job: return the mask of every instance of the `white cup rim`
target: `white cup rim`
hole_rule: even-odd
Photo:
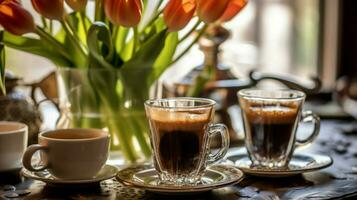
[[[19,128],[9,131],[1,131],[0,129],[0,136],[2,135],[6,135],[13,134],[26,131],[27,129],[28,131],[28,126],[25,124],[20,122],[10,121],[0,121],[0,126],[3,125],[15,125],[19,126]]]
[[[101,129],[89,128],[69,128],[67,129],[60,129],[50,130],[44,131],[39,134],[39,138],[40,138],[51,141],[72,142],[85,141],[92,141],[105,138],[109,138],[110,136],[110,134],[106,131]],[[65,132],[70,131],[74,132],[79,131],[83,132],[84,131],[97,132],[104,133],[100,135],[101,136],[87,138],[75,139],[62,139],[50,137],[49,137],[44,134],[49,134],[54,132],[58,132],[59,131],[63,131]]]

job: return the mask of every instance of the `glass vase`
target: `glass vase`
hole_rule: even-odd
[[[96,128],[108,130],[111,135],[111,151],[114,152],[120,151],[124,158],[126,163],[132,163],[144,161],[151,157],[151,150],[149,140],[149,129],[145,114],[144,105],[145,100],[149,99],[149,95],[152,81],[148,75],[151,73],[150,68],[145,68],[125,70],[121,69],[86,69],[60,68],[57,73],[59,91],[61,116],[57,123],[57,128]]]

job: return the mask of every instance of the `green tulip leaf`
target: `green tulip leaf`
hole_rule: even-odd
[[[87,59],[86,50],[81,50],[86,48],[86,31],[84,27],[88,27],[92,24],[88,17],[84,16],[82,20],[80,13],[74,12],[67,16],[66,20],[61,22],[61,29],[56,33],[55,38],[63,44],[71,56],[71,59],[77,68],[83,68],[87,67]]]
[[[155,20],[154,25],[156,28],[156,29],[158,32],[166,29],[167,28],[165,23],[163,17],[159,17]]]
[[[73,63],[60,54],[56,49],[49,45],[38,39],[30,38],[22,36],[17,36],[7,32],[3,32],[3,38],[1,42],[6,46],[10,47],[11,48],[40,56],[48,59],[57,65],[62,66],[69,66],[69,67],[73,66]]]
[[[75,33],[84,44],[86,44],[87,41],[86,40],[87,29],[92,25],[92,23],[88,17],[84,15],[80,16],[82,15],[78,12],[72,12],[72,13],[68,15],[68,21],[71,27],[74,29]]]
[[[149,26],[145,28],[142,32],[140,38],[139,38],[141,43],[145,43],[145,42],[156,34],[157,34],[158,31],[157,30],[155,26]]]
[[[118,80],[117,71],[113,69],[114,70],[88,70],[88,75],[90,82],[91,80],[91,85],[98,95],[102,103],[104,104],[105,108],[112,110],[118,110],[119,100],[119,99],[117,95],[116,90]],[[94,65],[90,65],[91,68]]]
[[[143,7],[146,9],[148,6],[148,0],[144,0],[142,1],[143,3]]]
[[[154,70],[151,75],[150,80],[150,82],[153,82],[159,78],[162,74],[170,65],[172,61],[177,47],[179,43],[179,39],[178,34],[177,32],[172,32],[168,34],[166,38],[164,47],[154,64]]]
[[[152,68],[157,58],[160,54],[163,48],[164,48],[166,35],[166,30],[162,30],[162,31],[158,33],[143,44],[142,44],[140,48],[130,60],[125,63],[124,62],[123,68],[126,69],[148,68]]]
[[[124,43],[126,42],[123,43],[124,46],[121,52],[120,53],[121,58],[126,62],[131,59],[133,55],[133,50],[134,40],[132,37],[128,42]]]
[[[116,56],[113,45],[112,41],[111,34],[108,27],[104,23],[100,22],[95,22],[90,28],[88,32],[87,40],[90,56],[94,58],[101,67],[107,68],[109,69],[113,67],[112,63],[114,62]]]
[[[95,6],[94,21],[103,21],[105,20],[104,7],[104,1],[102,0],[95,0]]]
[[[140,48],[136,53],[130,60],[123,64],[122,69],[121,67],[122,74],[126,74],[121,79],[126,87],[125,91],[130,92],[134,99],[147,99],[147,95],[149,88],[145,88],[144,86],[150,86],[150,77],[153,71],[154,64],[156,60],[164,48],[166,35],[166,30],[163,30],[155,35],[146,42],[142,44]],[[138,105],[143,106],[143,101]],[[145,82],[145,84],[142,83]]]
[[[118,30],[114,33],[113,37],[115,45],[115,48],[118,55],[122,52],[126,45],[126,41],[129,31],[129,29],[124,27],[119,27],[115,30]]]
[[[146,27],[144,30],[140,31],[139,40],[140,44],[144,44],[149,40],[154,37],[159,33],[167,29],[166,28],[166,27],[162,17],[158,17],[152,24],[152,25]],[[132,37],[129,41],[125,43],[125,39],[120,42],[125,45],[120,54],[124,61],[127,61],[133,58],[133,52],[134,38]]]
[[[131,39],[131,40],[126,43],[124,48],[120,55],[123,59],[126,62],[132,58],[133,54],[133,50],[132,50],[134,47],[133,48],[134,44],[134,40]]]
[[[83,57],[82,56],[75,45],[69,39],[66,32],[62,27],[57,34],[56,33],[55,37],[59,42],[63,44],[63,45],[69,53],[70,54],[70,58],[73,62],[75,67],[80,68],[85,68],[86,66],[85,67],[84,61],[80,61],[79,58]],[[62,67],[66,67],[68,66],[62,65],[60,66]]]

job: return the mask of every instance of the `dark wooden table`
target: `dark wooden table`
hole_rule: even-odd
[[[318,171],[308,173],[293,177],[268,179],[248,176],[239,184],[192,196],[164,196],[150,193],[132,188],[124,187],[114,179],[105,181],[99,184],[82,187],[53,187],[45,185],[43,182],[30,180],[19,176],[15,173],[0,174],[0,199],[29,199],[27,200],[42,199],[56,200],[59,199],[97,199],[101,200],[114,199],[142,200],[161,199],[191,199],[230,200],[253,199],[295,199],[357,199],[357,121],[351,120],[323,120],[321,132],[316,143],[309,148],[309,151],[315,152],[332,156],[334,160],[334,164],[328,168]],[[232,148],[233,153],[236,148]]]

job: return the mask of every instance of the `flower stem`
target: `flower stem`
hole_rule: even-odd
[[[103,11],[103,2],[105,1],[101,0],[95,0],[95,10],[94,21],[101,21],[105,20],[102,18],[104,18]]]
[[[82,23],[83,28],[86,35],[87,35],[88,31],[86,24],[86,16],[85,11],[81,11],[80,14],[80,16]]]
[[[52,34],[53,32],[53,22],[54,21],[50,20],[49,25],[49,33]]]
[[[68,24],[66,20],[61,20],[60,22],[62,26],[67,34],[69,39],[73,41],[72,42],[76,47],[77,45],[77,47],[81,54],[85,57],[87,55],[87,51],[86,50],[83,46],[81,42],[78,37],[76,37],[77,35],[73,32],[73,28],[72,30],[69,24]]]
[[[138,31],[137,27],[134,27],[133,29],[134,33],[133,38],[133,47],[132,56],[133,56],[135,55],[138,44]]]
[[[161,14],[162,14],[163,10],[159,10],[161,11],[158,11],[154,17],[148,22],[146,26],[148,26],[152,25]],[[143,31],[145,29],[144,27]],[[158,7],[157,9],[159,9]]]
[[[127,131],[127,129],[128,127],[121,126],[121,123],[126,119],[121,116],[117,115],[113,115],[109,120],[110,126],[111,127],[114,134],[118,137],[122,151],[126,158],[133,162],[138,159],[138,156],[134,148],[131,144],[132,137],[131,133]]]
[[[201,22],[199,19],[194,26],[190,29],[191,30],[187,32],[179,41],[179,43],[180,43],[188,38],[196,29],[201,23]]]
[[[137,128],[138,128],[134,134],[136,135],[136,139],[137,139],[140,145],[141,150],[146,157],[150,157],[152,153],[150,146],[150,142],[149,144],[145,136],[145,135],[149,135],[149,129],[147,124],[147,120],[144,110],[142,114],[135,116],[131,119],[134,121],[132,122],[137,124]]]
[[[41,16],[41,20],[43,25],[43,28],[46,29],[48,28],[46,19],[44,18],[46,17]]]
[[[116,41],[119,31],[119,27],[118,26],[114,26],[112,32],[112,39],[113,43],[116,43]]]
[[[162,4],[163,2],[163,0],[159,0],[159,3],[157,5],[155,10],[158,10]]]
[[[175,63],[183,57],[192,47],[200,38],[204,33],[208,26],[206,23],[202,28],[198,34],[195,38],[186,49],[179,54],[171,63],[170,65],[174,64]]]
[[[63,19],[64,24],[68,25],[67,26],[68,31],[69,30],[68,32],[73,36],[76,41],[78,41],[78,45],[79,44],[83,45],[78,35],[75,30],[77,30],[72,26],[71,22],[70,24],[67,17]]]
[[[38,35],[45,41],[51,45],[62,55],[66,58],[70,60],[72,60],[71,56],[68,52],[63,46],[63,45],[54,38],[48,33],[41,28],[37,26],[35,30]]]

